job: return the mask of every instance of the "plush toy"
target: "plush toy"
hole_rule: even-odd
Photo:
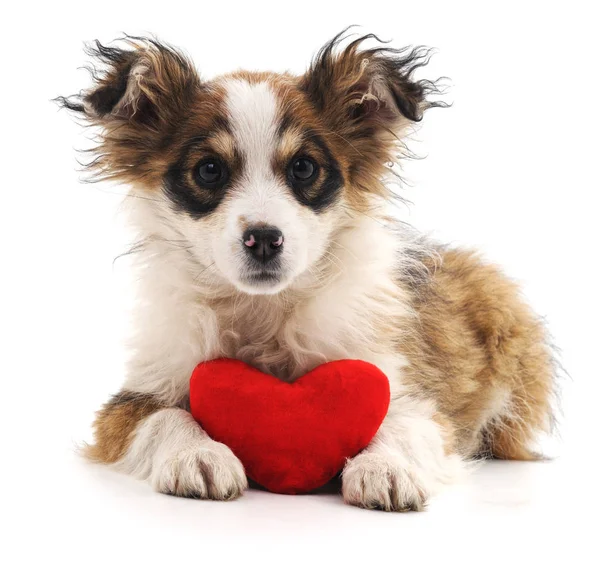
[[[367,446],[379,428],[387,412],[390,399],[389,383],[385,375],[373,365],[359,360],[342,360],[323,364],[292,383],[283,382],[238,360],[219,359],[199,364],[192,374],[190,385],[190,406],[192,415],[212,438],[229,446],[242,462],[249,478],[273,492],[291,494],[308,492],[324,485],[339,473],[347,459],[354,456]]]

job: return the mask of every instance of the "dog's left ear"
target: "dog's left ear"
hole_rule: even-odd
[[[319,51],[307,73],[302,77],[300,85],[331,128],[346,136],[364,135],[365,128],[373,134],[379,129],[396,133],[409,123],[420,121],[425,110],[434,106],[444,106],[442,102],[428,101],[428,95],[438,93],[435,83],[427,80],[415,80],[413,76],[416,69],[427,64],[431,53],[429,49],[418,47],[410,49],[393,49],[381,46],[361,51],[361,45],[365,40],[378,38],[370,34],[354,40],[343,49],[339,49],[339,44],[346,38],[343,31]]]

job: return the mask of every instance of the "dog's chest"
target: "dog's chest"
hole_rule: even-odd
[[[282,315],[278,312],[263,312],[259,315],[236,319],[231,325],[222,325],[221,344],[224,348],[224,356],[236,358],[254,366],[283,380],[292,381],[324,362],[350,356],[350,348],[333,336],[340,332],[328,324],[330,331],[326,333],[320,330],[318,324],[294,315]]]
[[[290,309],[278,307],[268,300],[248,304],[237,304],[237,308],[221,312],[220,323],[220,341],[222,356],[239,359],[285,381],[292,381],[325,362],[349,358],[365,360],[381,366],[389,364],[388,359],[393,352],[390,342],[383,334],[373,331],[376,324],[369,316],[367,311],[357,311],[355,307],[335,303],[311,302],[302,307]]]

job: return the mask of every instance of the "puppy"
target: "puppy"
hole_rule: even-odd
[[[205,81],[181,52],[154,39],[126,37],[110,48],[97,42],[90,54],[105,68],[88,91],[59,101],[99,131],[94,160],[88,165],[96,178],[119,181],[131,186],[130,217],[141,238],[134,253],[139,266],[139,296],[131,356],[123,389],[101,409],[95,422],[95,442],[86,449],[87,457],[148,481],[158,492],[223,501],[239,497],[248,486],[243,466],[228,447],[211,439],[187,410],[189,376],[198,362],[221,357],[237,358],[290,383],[324,362],[354,357],[375,364],[389,377],[392,394],[390,409],[372,444],[345,465],[342,476],[342,496],[348,504],[391,511],[421,510],[431,495],[460,476],[468,458],[489,456],[523,460],[536,459],[531,441],[552,422],[553,361],[542,325],[521,299],[515,285],[472,253],[435,245],[403,228],[388,215],[393,196],[386,184],[408,127],[434,105],[435,83],[414,78],[414,70],[426,64],[430,53],[423,49],[365,48],[367,36],[350,41],[341,33],[320,50],[304,75],[240,71]]]

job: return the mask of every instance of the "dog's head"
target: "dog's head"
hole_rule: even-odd
[[[387,192],[382,181],[390,162],[395,160],[403,130],[410,122],[419,121],[424,110],[436,104],[426,100],[435,84],[413,79],[414,70],[428,61],[428,52],[420,48],[396,50],[385,47],[362,48],[366,35],[341,47],[342,33],[321,49],[304,75],[239,72],[204,81],[189,60],[177,50],[151,39],[128,37],[112,48],[97,43],[91,54],[106,66],[104,73],[95,77],[95,86],[78,97],[60,100],[64,105],[101,129],[96,157],[90,166],[96,175],[129,183],[134,191],[148,199],[157,226],[168,224],[171,233],[181,235],[193,260],[242,292],[257,294],[276,293],[290,285],[326,255],[333,234],[357,212],[365,212]]]

